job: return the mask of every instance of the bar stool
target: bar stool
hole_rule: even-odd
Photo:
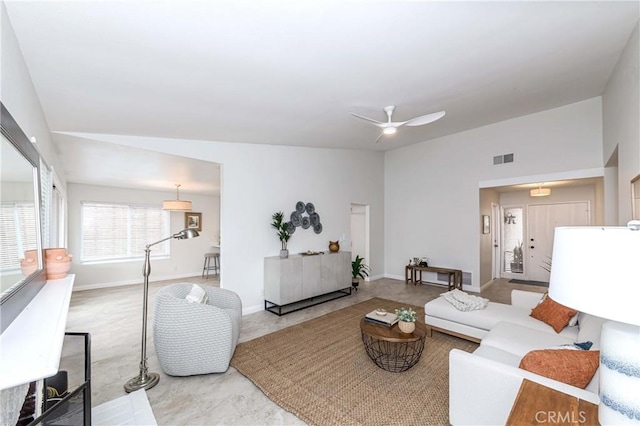
[[[213,271],[218,276],[220,268],[219,263],[220,253],[209,252],[204,254],[204,263],[203,268],[202,277],[205,278],[205,274],[206,272],[206,278],[210,277],[209,276],[209,271]],[[211,260],[213,259],[213,265]]]

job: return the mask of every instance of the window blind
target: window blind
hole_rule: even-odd
[[[169,213],[156,206],[82,202],[82,238],[81,261],[96,261],[119,260],[143,258],[145,246],[169,236]],[[170,255],[170,245],[168,240],[153,247],[151,253],[152,257],[165,256]]]
[[[0,252],[0,271],[7,271],[20,269],[20,259],[25,257],[24,251],[38,248],[36,244],[35,211],[35,202],[24,201],[26,202],[4,202],[0,203],[0,243],[3,248]]]

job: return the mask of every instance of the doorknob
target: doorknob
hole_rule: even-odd
[[[536,248],[534,246],[530,246],[531,250],[532,249]]]

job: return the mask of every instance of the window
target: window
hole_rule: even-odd
[[[97,203],[83,202],[82,207],[82,238],[81,261],[85,262],[133,259],[140,259],[144,257],[144,250],[146,245],[165,238],[169,235],[169,213],[156,206]],[[151,254],[153,257],[166,256],[170,254],[168,241],[153,247]]]
[[[0,238],[2,241],[2,250],[0,253],[0,271],[11,271],[20,269],[20,259],[25,257],[24,252],[30,250],[37,248],[36,239],[36,228],[35,205],[33,201],[27,201],[25,202],[2,202],[0,205]]]

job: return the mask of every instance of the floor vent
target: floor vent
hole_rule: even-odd
[[[463,276],[462,279],[463,285],[469,285],[469,287],[472,283],[472,274],[469,272],[463,272]],[[437,281],[441,282],[448,283],[449,278],[449,274],[445,273],[437,273]]]

